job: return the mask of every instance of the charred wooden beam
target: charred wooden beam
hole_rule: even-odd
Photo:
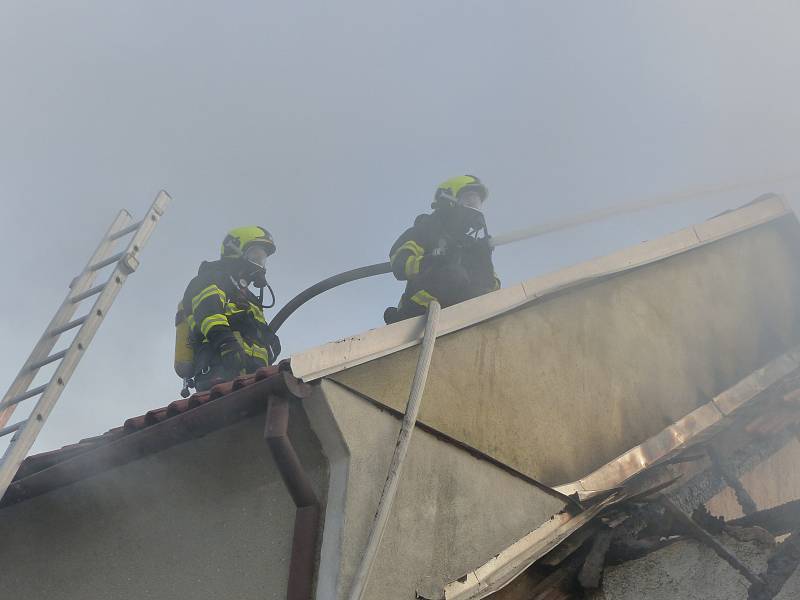
[[[768,561],[767,571],[763,575],[763,582],[752,584],[748,591],[748,600],[771,600],[778,595],[786,582],[795,572],[800,564],[800,532],[796,531],[778,546],[776,551]]]
[[[727,485],[733,490],[736,498],[744,514],[747,515],[754,513],[758,510],[755,502],[749,494],[737,476],[724,460],[720,457],[718,452],[710,444],[706,449],[713,465]]]
[[[761,586],[765,585],[764,581],[755,574],[745,565],[731,552],[687,515],[680,510],[667,497],[661,497],[661,503],[665,509],[666,513],[670,516],[678,523],[687,528],[696,539],[710,547],[718,556],[724,560],[745,577],[752,585]]]
[[[582,588],[587,589],[596,589],[600,587],[603,571],[606,561],[606,557],[615,533],[612,529],[603,529],[595,537],[588,555],[582,566],[578,575],[578,580]]]
[[[614,540],[607,556],[607,564],[619,564],[641,558],[671,545],[676,542],[685,540],[685,536],[672,536],[667,538],[659,537],[641,539],[619,540]]]
[[[713,516],[704,505],[701,505],[692,512],[692,520],[703,528],[707,532],[718,535],[724,532],[726,524],[724,518]]]
[[[782,535],[797,529],[800,524],[800,500],[794,500],[770,509],[763,510],[729,522],[727,524],[742,527],[748,527],[757,526],[765,529],[774,535]]]
[[[732,475],[739,477],[767,459],[783,448],[800,434],[800,427],[791,424],[789,427],[764,439],[752,441],[731,456],[726,457],[726,465]],[[727,486],[727,482],[723,478],[719,471],[714,469],[708,469],[693,477],[684,485],[669,494],[670,500],[676,505],[689,512],[693,511],[696,507],[706,502]]]
[[[536,585],[531,591],[529,596],[529,600],[568,600],[574,597],[573,592],[575,577],[579,570],[584,559],[585,552],[579,552],[566,561],[557,569]]]

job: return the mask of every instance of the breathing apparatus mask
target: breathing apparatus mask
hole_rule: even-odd
[[[477,238],[483,231],[483,237],[488,236],[485,218],[482,212],[483,198],[479,192],[469,190],[461,193],[458,197],[445,204],[439,203],[436,208],[442,213],[447,230],[453,235],[466,235]]]
[[[458,237],[465,235],[476,239],[489,238],[485,220],[482,211],[482,206],[488,195],[488,190],[478,177],[471,175],[461,175],[449,179],[441,183],[435,193],[432,207],[442,217],[445,228],[449,235]]]
[[[254,286],[258,288],[263,288],[267,285],[266,276],[266,260],[269,255],[266,249],[261,245],[251,245],[245,251],[243,257],[245,265],[248,271],[245,275]]]
[[[242,271],[240,275],[240,283],[245,287],[251,284],[260,290],[259,297],[259,301],[262,305],[262,308],[272,308],[275,304],[275,295],[266,278],[266,263],[267,259],[271,254],[265,246],[260,244],[253,244],[247,247],[240,260],[242,267]],[[264,288],[269,289],[272,298],[271,302],[268,306],[263,305]]]

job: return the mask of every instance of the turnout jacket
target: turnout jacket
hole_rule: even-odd
[[[236,340],[252,363],[249,368],[254,370],[272,363],[280,350],[278,337],[270,328],[264,316],[260,301],[248,288],[242,288],[232,273],[236,272],[234,259],[223,259],[212,262],[202,262],[197,275],[188,285],[182,302],[190,330],[190,335],[196,358],[196,369],[200,370],[219,363],[218,348],[221,343]]]
[[[453,232],[444,214],[435,210],[432,214],[417,215],[413,226],[405,231],[392,246],[390,252],[390,261],[394,275],[399,280],[407,281],[406,288],[399,305],[399,310],[406,315],[422,314],[432,299],[436,299],[444,307],[496,290],[500,287],[500,281],[495,273],[491,257],[491,249],[486,238],[478,239],[463,232]]]

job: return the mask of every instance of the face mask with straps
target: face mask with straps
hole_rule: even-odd
[[[263,245],[255,244],[247,248],[242,258],[247,266],[247,272],[243,273],[243,276],[239,283],[245,288],[251,283],[257,288],[259,288],[259,303],[262,308],[271,308],[275,306],[276,302],[276,295],[266,279],[266,262],[271,253]],[[271,303],[268,305],[263,305],[264,297],[264,288],[269,289],[271,296]]]
[[[456,198],[448,194],[441,194],[441,201],[437,207],[435,203],[433,208],[438,208],[443,217],[449,234],[455,236],[466,235],[476,239],[487,238],[489,234],[482,210],[484,195],[476,189],[463,189]]]

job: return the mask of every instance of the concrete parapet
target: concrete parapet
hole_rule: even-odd
[[[741,230],[639,267],[588,281],[539,298],[480,323],[447,334],[438,340],[420,416],[423,423],[537,480],[554,485],[576,480],[672,424],[800,341],[800,227],[792,214]],[[327,376],[389,408],[401,411],[408,393],[418,349],[411,347]],[[472,302],[491,304],[491,296]]]

